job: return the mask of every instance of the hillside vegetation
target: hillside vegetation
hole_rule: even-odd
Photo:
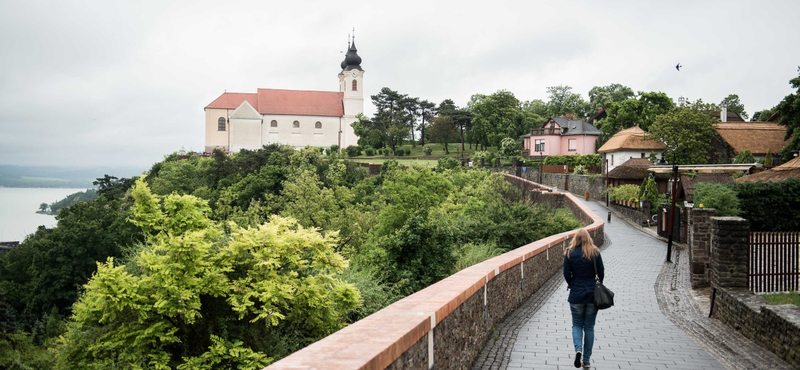
[[[527,203],[523,195],[496,173],[458,168],[406,168],[393,161],[384,162],[380,176],[368,177],[365,169],[335,154],[326,156],[313,147],[299,151],[274,145],[229,156],[217,151],[212,157],[179,158],[175,154],[156,164],[140,179],[98,178],[97,200],[76,203],[60,210],[56,228],[38,230],[0,260],[0,368],[165,369],[260,368],[465,267],[543,237],[582,226],[569,212]]]

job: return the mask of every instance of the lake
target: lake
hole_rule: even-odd
[[[43,188],[0,188],[0,241],[22,241],[27,235],[33,233],[41,225],[52,227],[57,224],[54,216],[36,213],[41,203],[53,203],[60,200],[73,193],[85,191],[87,189]]]

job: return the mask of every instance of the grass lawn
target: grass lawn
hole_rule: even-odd
[[[430,159],[417,159],[401,157],[394,160],[403,165],[409,166],[430,167],[436,167],[438,163],[438,160]],[[386,161],[392,159],[390,158],[388,159],[384,157],[362,157],[350,158],[355,162],[366,162],[371,163],[382,164]]]
[[[411,150],[409,157],[427,157],[423,150],[424,147],[430,147],[433,150],[430,156],[439,157],[457,157],[462,144],[460,143],[452,143],[448,144],[449,154],[446,154],[444,148],[444,144],[438,143],[428,143],[424,146],[418,145],[414,147],[410,144],[398,146],[398,149]],[[469,144],[465,143],[465,156],[480,150],[474,147],[470,150]],[[489,147],[486,151],[495,150],[497,149]],[[375,158],[386,157],[381,155],[376,155]],[[356,158],[365,158],[363,155]],[[370,159],[374,157],[366,157]]]
[[[783,304],[793,304],[800,307],[800,294],[797,292],[791,292],[789,293],[785,293],[769,294],[762,296],[770,302],[770,303],[778,305]]]

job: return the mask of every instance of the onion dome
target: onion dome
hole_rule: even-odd
[[[345,60],[346,65],[352,67],[359,67],[362,60],[360,56],[358,56],[357,51],[354,40],[353,41],[346,55]]]

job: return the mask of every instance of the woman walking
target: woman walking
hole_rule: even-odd
[[[594,244],[586,229],[580,229],[576,234],[565,253],[563,268],[564,277],[570,291],[568,299],[572,318],[572,333],[575,350],[574,367],[590,368],[590,362],[594,338],[594,329],[597,313],[597,309],[593,302],[595,275],[597,275],[602,283],[604,276],[604,268],[600,251]]]

